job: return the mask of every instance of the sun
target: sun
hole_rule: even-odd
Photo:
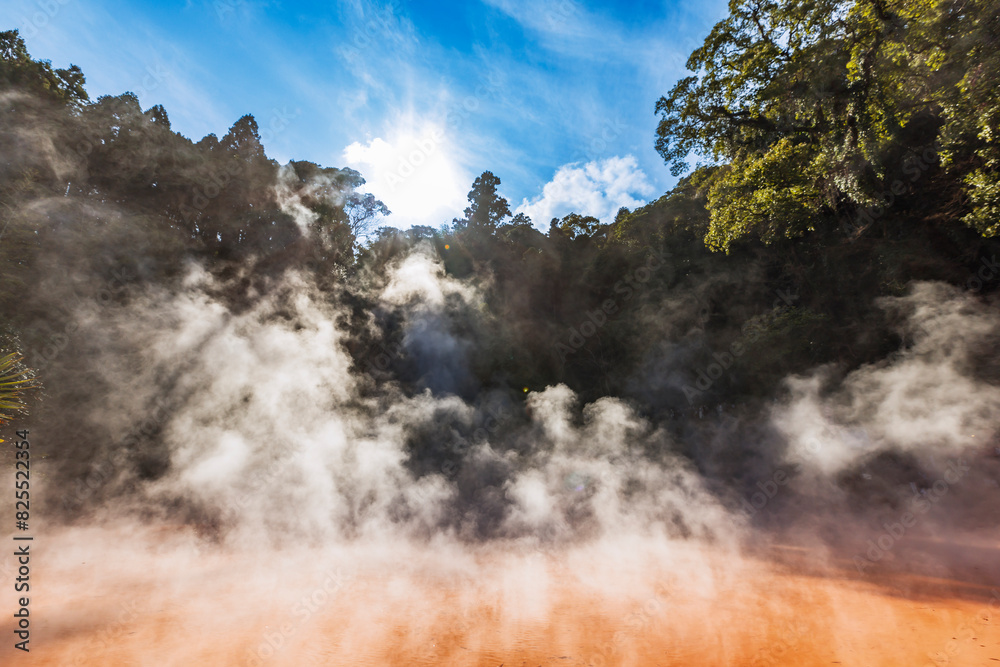
[[[395,226],[426,224],[435,227],[453,217],[464,208],[466,190],[471,180],[460,168],[449,147],[449,142],[442,128],[429,123],[419,131],[402,131],[386,139],[377,136],[366,144],[354,142],[344,150],[344,158],[349,166],[362,172],[366,179],[365,189],[383,201],[393,213],[389,222]]]

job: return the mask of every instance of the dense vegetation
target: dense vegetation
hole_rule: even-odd
[[[343,322],[357,371],[415,392],[428,388],[470,399],[493,390],[515,396],[562,381],[587,400],[610,394],[630,399],[645,413],[681,431],[694,430],[706,409],[748,409],[779,394],[783,377],[828,363],[841,374],[906,346],[874,302],[878,296],[902,294],[911,279],[940,279],[987,296],[996,291],[1000,276],[995,260],[1000,214],[1000,103],[993,90],[1000,77],[1000,6],[985,0],[732,1],[730,16],[716,26],[688,62],[692,72],[658,102],[657,148],[678,176],[694,158],[704,161],[660,199],[606,221],[572,213],[541,232],[497,194],[499,178],[487,171],[472,186],[464,216],[438,228],[373,228],[388,211],[376,198],[358,191],[364,180],[356,171],[294,161],[284,166],[267,157],[253,116],[240,118],[225,136],[192,141],[172,131],[166,110],[158,105],[143,111],[132,93],[89,101],[80,69],[57,70],[30,57],[16,32],[0,33],[0,300],[5,335],[19,337],[28,363],[50,374],[49,391],[87,355],[86,342],[66,335],[72,316],[61,304],[85,291],[123,303],[150,286],[179,290],[187,267],[197,262],[218,279],[220,294],[235,312],[281,286],[287,271],[304,271],[317,288],[348,307]],[[430,244],[451,277],[479,285],[486,303],[476,313],[454,313],[449,325],[469,346],[456,373],[435,373],[395,350],[401,322],[374,299],[395,264],[419,244]]]
[[[687,66],[696,73],[681,80],[656,106],[661,116],[656,147],[677,174],[692,150],[723,164],[708,186],[709,229],[705,241],[713,248],[728,249],[736,240],[753,235],[768,241],[832,227],[839,221],[854,235],[864,234],[877,218],[899,219],[900,206],[888,217],[870,211],[888,206],[886,199],[901,198],[911,204],[915,190],[926,188],[925,173],[932,162],[944,178],[937,182],[932,212],[963,219],[986,237],[998,234],[997,105],[993,85],[1000,71],[995,51],[1000,27],[1000,7],[990,1],[803,1],[730,3],[731,16],[714,27],[703,46],[692,54]],[[885,236],[890,220],[878,220]]]

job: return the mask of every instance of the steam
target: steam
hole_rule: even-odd
[[[787,383],[793,398],[774,413],[774,422],[789,441],[788,457],[824,475],[833,475],[866,458],[889,452],[913,454],[922,460],[961,455],[971,448],[988,443],[995,436],[1000,405],[1000,387],[996,386],[997,366],[992,354],[1000,327],[1000,317],[994,309],[952,287],[939,283],[915,282],[906,297],[883,299],[880,305],[898,321],[898,330],[907,345],[889,360],[854,370],[830,392],[822,370],[807,378],[790,378]]]
[[[193,523],[236,545],[293,538],[320,544],[388,535],[412,541],[444,536],[467,543],[506,539],[539,545],[570,544],[634,534],[668,540],[725,541],[735,548],[756,521],[741,511],[741,497],[781,467],[792,481],[787,498],[768,507],[768,514],[790,513],[781,523],[796,523],[793,497],[822,497],[834,507],[852,504],[842,476],[878,465],[885,455],[912,457],[916,478],[898,482],[889,494],[902,499],[949,458],[980,450],[995,437],[1000,395],[997,364],[990,356],[1000,328],[996,310],[976,297],[938,283],[915,283],[907,296],[882,300],[880,305],[895,322],[903,345],[891,358],[841,375],[832,366],[787,381],[787,396],[767,414],[738,413],[692,430],[677,429],[675,416],[647,412],[627,398],[607,396],[583,405],[565,384],[538,388],[521,398],[515,386],[478,386],[469,368],[478,347],[496,324],[480,307],[484,277],[450,278],[429,246],[420,244],[393,264],[383,280],[369,286],[376,307],[366,327],[386,351],[376,373],[370,360],[355,358],[348,312],[338,299],[320,291],[307,275],[289,270],[234,307],[227,282],[191,262],[175,287],[128,285],[121,303],[109,308],[96,298],[64,305],[73,320],[73,340],[89,352],[85,360],[90,386],[100,387],[100,398],[80,398],[88,426],[101,436],[76,443],[80,456],[63,459],[55,477],[64,489],[80,485],[103,460],[112,462],[93,489],[68,505],[99,517],[152,516],[163,522]],[[706,447],[713,441],[742,439],[749,468],[735,483],[685,455],[693,447]],[[71,286],[46,285],[51,298],[64,298]],[[53,372],[71,391],[77,388],[56,362]],[[145,433],[135,433],[135,424],[153,420]],[[408,390],[396,377],[413,379]]]
[[[65,555],[52,558],[64,581],[78,575],[76,563],[100,557],[94,544],[124,537],[125,546],[116,547],[129,586],[140,588],[179,576],[162,554],[178,556],[184,568],[205,557],[214,592],[243,600],[271,595],[292,614],[302,596],[313,596],[319,583],[336,578],[336,595],[349,595],[358,617],[353,621],[332,601],[281,640],[305,652],[310,618],[348,629],[338,639],[343,656],[365,652],[386,638],[384,604],[399,603],[402,622],[413,629],[387,643],[416,662],[444,659],[426,646],[426,633],[456,632],[448,641],[468,651],[492,652],[530,624],[552,619],[569,607],[583,623],[589,618],[566,600],[597,600],[618,620],[641,610],[641,623],[690,629],[694,621],[666,621],[668,608],[724,631],[760,602],[739,583],[760,577],[779,549],[808,549],[811,568],[828,575],[871,576],[892,563],[901,570],[940,576],[999,575],[991,551],[968,549],[993,524],[1000,492],[1000,315],[994,302],[941,283],[913,282],[905,295],[879,302],[900,343],[895,354],[856,369],[827,365],[785,380],[784,392],[767,404],[689,406],[684,391],[696,373],[707,314],[721,302],[736,323],[752,317],[726,297],[740,277],[671,278],[647,293],[644,281],[630,283],[627,299],[643,299],[633,334],[652,363],[628,375],[627,394],[584,397],[565,384],[519,387],[502,369],[487,372],[476,365],[483,350],[510,343],[503,333],[544,330],[482,307],[494,276],[482,267],[465,279],[449,275],[431,244],[413,244],[379,272],[346,280],[294,268],[262,269],[253,257],[224,271],[190,258],[173,276],[149,280],[158,244],[183,244],[183,238],[147,239],[139,217],[113,201],[47,196],[21,205],[11,233],[39,229],[44,233],[23,316],[35,340],[50,341],[28,360],[42,367],[49,392],[30,428],[53,455],[39,484],[52,536]],[[288,166],[279,172],[275,191],[282,208],[305,233],[316,215],[302,202],[331,195],[337,184],[322,174],[302,185]],[[71,161],[38,128],[0,137],[29,167],[50,164],[53,179],[72,176]],[[262,664],[261,637],[275,631],[251,610],[222,628],[235,636],[243,619],[263,632],[238,651],[243,664]],[[640,639],[593,647],[585,661],[615,663]],[[888,545],[881,538],[905,513],[926,502],[929,509]],[[276,594],[269,566],[287,561],[302,569]],[[484,617],[507,633],[502,640],[476,633]],[[142,614],[155,614],[174,594],[161,589]],[[750,288],[760,290],[762,269],[740,269]],[[198,613],[205,622],[227,616],[222,602]],[[502,599],[501,610],[483,611],[482,599]],[[780,602],[769,602],[769,613],[790,616]],[[196,584],[178,584],[178,592],[195,597]],[[163,567],[151,574],[142,565],[153,559]],[[734,654],[712,654],[712,660],[731,660]]]
[[[401,353],[423,370],[427,388],[409,397],[392,383],[366,397],[361,392],[371,381],[348,355],[336,305],[325,302],[303,276],[294,274],[248,309],[235,314],[213,295],[221,290],[214,278],[193,264],[175,293],[151,288],[102,320],[85,308],[77,312],[81,332],[98,339],[121,341],[93,361],[107,392],[95,421],[108,425],[110,438],[129,451],[104,453],[131,462],[106,483],[109,490],[135,490],[114,506],[156,514],[161,521],[176,520],[175,512],[239,542],[295,538],[320,544],[389,534],[409,538],[441,533],[462,540],[531,538],[537,542],[565,543],[626,533],[711,539],[728,531],[732,520],[706,488],[691,464],[671,452],[671,438],[619,399],[607,397],[580,408],[573,392],[562,384],[529,393],[522,408],[509,399],[472,405],[446,390],[461,375],[471,342],[449,330],[449,310],[466,311],[479,299],[475,288],[450,278],[424,248],[416,250],[394,269],[380,297],[384,307],[402,309],[405,334]],[[129,425],[158,400],[168,407],[155,435],[140,442],[126,440]]]
[[[276,198],[281,210],[292,217],[303,236],[309,235],[313,225],[320,216],[305,204],[305,200],[311,199],[316,200],[324,199],[334,206],[343,206],[346,199],[342,186],[330,173],[314,173],[309,175],[303,184],[290,162],[278,168],[274,190]]]

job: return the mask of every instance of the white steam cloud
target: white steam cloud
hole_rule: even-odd
[[[926,460],[961,454],[969,448],[989,442],[996,432],[1000,410],[1000,389],[992,378],[977,363],[995,344],[1000,321],[995,309],[960,291],[940,283],[915,283],[907,297],[882,299],[882,307],[900,320],[900,332],[909,345],[887,361],[865,366],[850,373],[833,392],[826,391],[823,371],[810,377],[787,380],[794,398],[775,412],[774,422],[789,439],[789,458],[829,476],[881,452],[897,451],[915,454]]]

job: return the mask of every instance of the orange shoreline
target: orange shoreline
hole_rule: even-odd
[[[161,544],[149,537],[140,550],[118,536],[93,532],[51,538],[52,550],[39,550],[34,564],[31,653],[15,652],[10,641],[0,651],[2,664],[49,665],[473,665],[510,667],[524,665],[986,665],[1000,662],[1000,592],[988,582],[964,582],[903,572],[862,579],[845,569],[807,572],[793,561],[805,553],[799,547],[774,548],[767,558],[713,552],[693,544],[651,545],[645,555],[635,543],[616,553],[613,543],[558,555],[533,552],[456,555],[447,548],[393,553],[393,549],[292,550],[258,554],[228,553],[200,548],[196,541]],[[4,635],[12,637],[13,624],[5,620]]]

